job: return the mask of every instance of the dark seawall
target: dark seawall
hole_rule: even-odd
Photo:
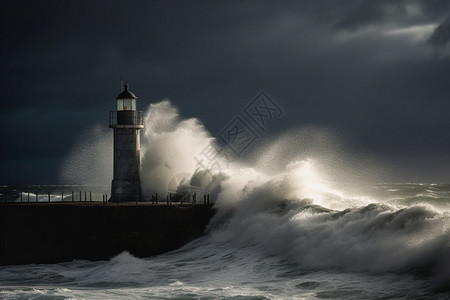
[[[206,204],[200,204],[188,206],[168,205],[159,205],[128,203],[102,205],[94,202],[79,203],[0,203],[0,265],[39,263],[53,263],[71,261],[75,259],[96,260],[107,260],[125,250],[138,257],[146,257],[177,249],[192,240],[204,234],[207,226],[214,213],[212,205]]]

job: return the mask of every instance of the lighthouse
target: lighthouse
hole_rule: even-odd
[[[114,151],[113,158],[114,162],[111,192],[111,197],[110,201],[118,202],[129,201],[141,201],[141,192],[139,171],[140,167],[140,130],[144,127],[143,122],[143,112],[136,110],[136,103],[137,97],[130,91],[127,83],[123,83],[122,92],[116,97],[117,107],[117,111],[110,111],[110,116],[109,127],[114,130]]]

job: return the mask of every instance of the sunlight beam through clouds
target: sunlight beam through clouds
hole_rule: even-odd
[[[428,24],[424,25],[420,25],[404,27],[394,29],[390,29],[383,32],[384,36],[406,37],[418,42],[427,40],[431,35],[434,31],[437,26],[437,24]]]

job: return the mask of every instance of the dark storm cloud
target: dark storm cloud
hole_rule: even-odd
[[[439,46],[446,45],[450,40],[450,18],[446,20],[437,27],[431,36],[429,40],[429,42],[433,45]]]
[[[11,161],[46,161],[50,169],[56,170],[60,160],[69,150],[75,137],[95,123],[107,125],[107,112],[114,107],[114,98],[119,91],[119,78],[131,81],[131,89],[139,96],[139,105],[143,110],[149,103],[170,97],[185,116],[198,116],[214,134],[219,132],[262,88],[274,96],[288,113],[270,129],[275,133],[291,127],[312,124],[330,127],[352,137],[356,148],[394,158],[408,154],[413,161],[419,156],[443,155],[450,152],[450,142],[447,134],[450,91],[446,79],[450,77],[450,57],[443,49],[437,57],[434,51],[448,44],[450,2],[446,1],[356,1],[222,1],[12,1],[5,4],[2,11],[2,45],[1,52],[3,99],[0,114],[1,138],[8,141],[1,149],[1,163],[12,175]],[[20,176],[2,175],[1,180],[6,181]],[[41,146],[28,151],[28,144]]]
[[[446,14],[450,5],[447,1],[432,0],[430,1],[398,0],[382,0],[378,1],[346,1],[339,3],[338,14],[338,21],[335,25],[339,28],[354,29],[364,26],[382,24],[418,24],[435,20]]]

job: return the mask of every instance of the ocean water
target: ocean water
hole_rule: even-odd
[[[217,202],[218,213],[211,223],[207,235],[175,251],[149,258],[138,258],[124,252],[106,261],[77,261],[55,264],[11,266],[0,266],[0,299],[330,299],[450,299],[450,184],[379,184],[365,187],[366,195],[357,197],[361,204],[355,204],[356,199],[343,199],[342,195],[326,194],[329,204],[339,200],[349,206],[337,209],[315,204],[314,199],[276,198],[269,191],[271,185],[265,184],[230,205]]]

